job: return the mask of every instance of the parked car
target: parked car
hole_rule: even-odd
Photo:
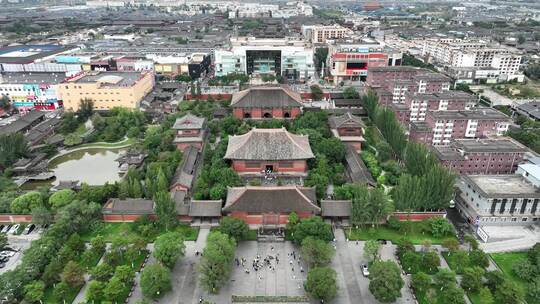
[[[10,224],[7,225],[3,228],[1,232],[4,233],[6,233],[7,234],[10,230],[12,227],[12,225],[8,225]]]
[[[366,264],[363,264],[362,267],[362,273],[364,277],[368,277],[369,276],[369,272],[368,267]]]
[[[10,234],[15,234],[18,230],[20,226],[20,224],[17,224],[13,225],[13,226],[10,231]]]
[[[8,261],[9,259],[9,257],[5,256],[7,257],[0,257],[0,263],[4,263]]]
[[[3,251],[1,252],[0,253],[0,257],[12,257],[15,253],[16,252],[8,251]]]
[[[5,267],[7,265],[4,263],[0,263],[0,269]]]
[[[33,224],[31,224],[27,226],[26,227],[23,232],[23,234],[27,235],[31,233],[34,229],[36,226]]]

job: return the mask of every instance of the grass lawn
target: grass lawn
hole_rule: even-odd
[[[247,236],[246,240],[249,241],[256,241],[257,239],[257,230],[253,229],[250,229]]]
[[[441,253],[451,270],[455,271],[457,274],[461,274],[463,272],[461,271],[456,271],[460,268],[459,266],[461,262],[462,261],[457,260],[455,255],[450,254],[450,253],[445,251]],[[470,267],[467,265],[460,265],[464,267]]]
[[[476,292],[472,293],[467,293],[467,295],[470,301],[474,304],[478,304],[482,303],[479,301],[481,300],[479,292]]]
[[[527,282],[516,276],[512,269],[512,265],[516,262],[523,259],[527,258],[527,252],[509,252],[507,253],[495,253],[489,254],[502,271],[507,278],[511,281],[515,282],[524,292],[527,290]]]
[[[375,239],[382,239],[391,241],[392,243],[396,243],[403,238],[406,238],[414,244],[422,244],[423,241],[430,240],[434,244],[441,244],[446,239],[450,239],[455,237],[441,237],[443,238],[436,237],[424,231],[423,222],[411,222],[407,224],[411,226],[408,232],[404,232],[392,229],[386,226],[381,226],[377,228],[373,228],[345,229],[345,232],[348,239],[354,241],[363,241]]]
[[[81,235],[81,238],[85,241],[89,241],[97,235],[101,235],[105,237],[106,242],[111,242],[115,237],[119,236],[128,237],[126,238],[138,236],[138,233],[132,230],[131,227],[132,223],[102,223],[101,227],[88,233]],[[199,229],[185,225],[178,225],[173,231],[178,232],[184,236],[185,240],[190,241],[194,241],[198,238]],[[145,239],[149,242],[153,242],[158,235],[151,237]],[[161,234],[166,231],[160,231]]]

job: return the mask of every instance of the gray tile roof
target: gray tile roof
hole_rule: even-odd
[[[224,159],[250,160],[297,160],[314,158],[307,136],[293,134],[289,132],[284,128],[278,129],[259,129],[255,128],[243,135],[235,136],[230,136],[226,153]]]
[[[343,115],[337,116],[331,116],[329,119],[329,123],[331,128],[334,129],[342,127],[353,128],[363,127],[364,125],[360,117],[354,116],[349,112],[348,112]]]
[[[348,217],[351,215],[352,203],[350,200],[321,200],[321,207],[322,211],[321,214],[323,217]]]
[[[261,186],[251,186],[228,188],[226,204],[222,211],[227,212],[238,211],[252,213],[279,213],[302,212],[312,212],[317,214],[321,211],[317,205],[315,187],[310,188],[293,185],[294,186],[273,186],[269,187]]]
[[[351,178],[352,182],[356,182],[365,183],[376,187],[376,183],[365,164],[363,162],[354,148],[349,146],[347,149],[346,157],[346,161],[348,172]]]
[[[192,200],[190,205],[189,216],[196,217],[220,217],[221,215],[222,204],[222,200]]]
[[[231,103],[231,107],[236,108],[285,108],[302,107],[301,98],[300,94],[297,93],[282,87],[253,87],[233,94]]]
[[[130,198],[123,200],[116,198],[110,198],[107,202],[102,209],[103,213],[114,214],[152,214],[153,212],[154,203],[152,200],[142,199],[132,199]]]
[[[173,124],[173,129],[179,130],[188,129],[201,129],[203,128],[206,121],[206,118],[201,118],[194,115],[190,113],[189,113],[184,116],[180,118],[176,119],[174,126]]]
[[[183,159],[181,163],[177,168],[172,180],[171,185],[179,184],[185,186],[189,188],[191,187],[193,182],[194,176],[195,165],[199,155],[198,149],[193,146],[189,146],[189,147],[185,149],[183,155]]]

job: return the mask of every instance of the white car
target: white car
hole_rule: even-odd
[[[0,256],[3,257],[11,257],[15,255],[15,252],[11,251],[2,251],[1,253],[0,251]]]
[[[10,229],[12,226],[13,225],[6,225],[1,231],[1,233],[5,233],[7,234]]]
[[[369,276],[369,272],[368,267],[366,264],[363,264],[362,267],[362,272],[363,276],[367,277]]]
[[[18,230],[20,226],[20,224],[16,224],[11,228],[9,233],[11,234],[15,234]]]

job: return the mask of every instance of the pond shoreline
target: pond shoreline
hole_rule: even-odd
[[[59,151],[59,153],[49,158],[47,162],[48,164],[52,161],[57,158],[74,152],[93,149],[110,149],[110,150],[126,148],[131,146],[135,144],[135,142],[131,141],[127,138],[123,140],[115,143],[109,143],[105,142],[99,143],[91,143],[86,145],[82,145],[71,149],[64,149]],[[116,146],[114,145],[119,144]]]

